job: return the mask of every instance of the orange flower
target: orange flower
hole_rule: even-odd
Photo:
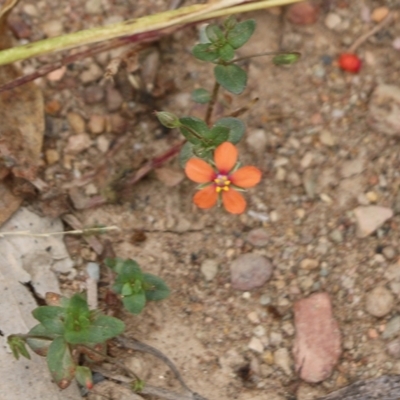
[[[251,166],[242,167],[234,171],[232,171],[237,161],[238,155],[238,150],[231,142],[224,142],[216,148],[214,155],[214,159],[216,170],[209,164],[203,160],[198,158],[193,158],[188,161],[185,168],[186,175],[194,182],[208,185],[201,189],[194,195],[193,200],[196,205],[201,208],[206,209],[213,207],[217,202],[221,194],[222,196],[222,202],[226,210],[233,214],[239,214],[243,213],[246,207],[246,201],[240,192],[234,189],[248,188],[252,187],[259,183],[261,176],[261,171],[255,167]]]

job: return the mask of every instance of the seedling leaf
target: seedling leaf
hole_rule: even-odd
[[[154,275],[145,273],[144,275],[145,287],[145,296],[148,301],[157,301],[162,300],[169,296],[170,290],[162,279]]]
[[[246,86],[247,82],[247,73],[241,68],[236,65],[232,64],[227,66],[221,65],[217,65],[214,69],[215,77],[218,83],[223,87],[230,92],[234,94],[238,94],[242,93]]]
[[[134,294],[130,296],[124,297],[122,299],[123,304],[126,309],[133,314],[139,314],[143,309],[145,305],[146,301],[145,291],[144,293],[143,289],[141,292]]]
[[[235,49],[242,47],[250,38],[254,32],[256,25],[255,20],[247,20],[236,24],[233,29],[229,30],[227,36],[227,40],[231,45]]]
[[[236,144],[241,140],[245,132],[245,124],[239,119],[232,117],[226,117],[218,120],[214,125],[213,129],[218,126],[219,127],[225,127],[229,129],[229,133],[227,141],[232,142],[230,143]]]
[[[213,44],[207,43],[203,43],[205,44],[198,44],[193,48],[192,52],[193,56],[200,60],[210,62],[215,61],[219,56],[218,52],[216,48]]]
[[[62,335],[64,331],[64,323],[63,319],[65,316],[65,311],[62,307],[54,306],[40,306],[35,309],[32,313],[35,319],[42,323],[45,328],[52,333],[58,335]]]
[[[198,88],[200,89],[195,89],[192,93],[192,100],[196,102],[196,103],[205,104],[209,102],[211,98],[210,93],[206,90],[202,88]]]
[[[47,356],[47,361],[48,367],[51,373],[53,378],[57,384],[61,389],[65,389],[71,382],[75,374],[75,370],[76,366],[73,360],[69,347],[67,343],[62,336],[54,339],[49,348]]]
[[[189,142],[186,142],[180,151],[179,156],[179,161],[182,168],[185,168],[187,162],[190,158],[194,157],[193,148],[193,144]]]

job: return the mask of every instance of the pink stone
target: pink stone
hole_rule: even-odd
[[[332,308],[330,299],[327,293],[316,293],[304,299],[297,301],[294,306],[296,336],[293,350],[293,354],[295,359],[295,368],[301,378],[307,382],[314,383],[321,382],[330,376],[334,367],[338,362],[341,352],[341,337],[338,324],[332,314]]]

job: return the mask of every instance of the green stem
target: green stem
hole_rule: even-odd
[[[219,90],[220,88],[220,84],[216,81],[214,85],[211,98],[207,108],[205,119],[205,121],[208,126],[210,125],[212,113],[217,99]]]
[[[229,64],[234,63],[248,59],[264,56],[272,56],[288,54],[295,54],[300,56],[302,54],[296,51],[274,51],[272,52],[265,52],[247,56],[242,57],[232,60]]]

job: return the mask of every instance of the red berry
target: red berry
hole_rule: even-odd
[[[360,59],[357,55],[350,53],[344,53],[340,55],[338,62],[341,69],[348,72],[356,73],[360,70],[362,63]]]

